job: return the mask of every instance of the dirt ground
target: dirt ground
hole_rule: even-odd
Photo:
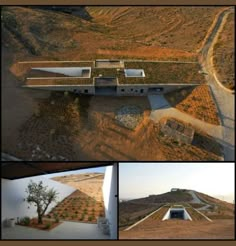
[[[50,98],[39,100],[34,113],[23,122],[19,129],[19,133],[12,145],[4,145],[4,151],[25,160],[40,160],[44,161],[51,160],[57,161],[74,160],[87,161],[96,160],[105,161],[109,160],[113,161],[118,160],[187,160],[211,160],[220,158],[214,150],[208,149],[206,144],[200,144],[195,141],[194,144],[181,146],[159,136],[160,126],[149,119],[150,111],[150,105],[147,97],[103,97],[99,96],[87,97],[76,97],[76,95],[70,95],[66,96],[61,93],[52,93]],[[115,119],[116,111],[125,105],[134,105],[140,108],[142,113],[142,119],[134,131],[120,125]]]
[[[152,220],[152,223],[149,223],[142,226],[141,227],[142,223],[128,231],[119,231],[119,239],[234,239],[234,220],[214,220],[213,222],[203,221],[194,221],[196,222],[175,220],[169,221],[157,221]]]
[[[25,123],[27,119],[31,116],[38,106],[38,100],[43,98],[47,98],[50,94],[50,92],[44,91],[45,92],[34,90],[26,90],[20,87],[19,81],[16,78],[9,70],[9,67],[13,59],[13,53],[8,49],[2,46],[2,58],[1,77],[2,101],[1,105],[2,121],[1,119],[2,127],[2,151],[13,153],[17,151],[17,139],[19,135],[19,130],[21,125]]]

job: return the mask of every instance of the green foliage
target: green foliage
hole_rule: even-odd
[[[30,223],[30,218],[26,216],[27,217],[23,217],[20,221],[20,224],[22,224],[26,226],[28,226]]]
[[[43,182],[41,180],[39,183],[33,182],[31,179],[30,182],[27,187],[26,192],[28,194],[26,198],[26,200],[30,205],[32,204],[36,206],[37,207],[38,219],[38,223],[41,224],[42,222],[42,218],[44,215],[48,207],[52,202],[56,201],[58,195],[57,191],[52,188],[50,189],[49,190],[47,186],[43,186]]]
[[[51,223],[47,223],[44,228],[45,229],[49,229],[51,227]]]
[[[84,220],[85,216],[83,213],[80,218],[80,220]]]

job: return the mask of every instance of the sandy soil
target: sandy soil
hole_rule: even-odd
[[[234,220],[216,220],[212,222],[204,221],[197,221],[193,222],[187,221],[174,220],[172,221],[161,221],[163,222],[156,221],[144,227],[141,227],[142,222],[139,229],[135,227],[128,231],[119,231],[119,239],[234,239]]]

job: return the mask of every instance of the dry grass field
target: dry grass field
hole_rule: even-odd
[[[220,121],[218,116],[218,112],[215,104],[211,95],[210,88],[206,85],[201,85],[194,88],[180,89],[180,90],[173,92],[165,94],[165,97],[171,105],[181,111],[189,114],[196,118],[197,118],[211,124],[219,125]]]
[[[190,221],[178,221],[178,220],[158,222],[157,219],[144,228],[139,229],[135,229],[135,227],[129,231],[119,231],[119,239],[234,239],[234,219],[222,219],[220,220],[216,220],[212,222],[206,221],[195,221],[194,223]]]
[[[215,69],[216,69],[217,75],[224,86],[230,89],[234,89],[235,85],[235,74],[234,67],[235,55],[234,38],[235,22],[234,24],[235,18],[235,13],[230,13],[227,18],[222,31],[220,32],[219,37],[216,43],[215,43],[213,51],[214,53],[213,61]]]
[[[223,8],[219,7],[145,7],[85,7],[85,11],[91,16],[91,20],[86,20],[77,16],[47,10],[18,7],[3,7],[4,36],[6,41],[10,41],[9,46],[14,43],[14,49],[18,50],[23,47],[30,53],[34,55],[47,57],[64,59],[65,58],[74,60],[101,57],[105,57],[109,58],[114,57],[142,58],[147,59],[153,58],[160,59],[185,59],[190,60],[194,59],[196,50],[198,49],[216,15]],[[60,56],[55,54],[60,52]]]

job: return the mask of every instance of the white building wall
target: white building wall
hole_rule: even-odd
[[[26,216],[31,217],[37,217],[36,207],[32,205],[30,206],[24,199],[28,195],[25,191],[31,179],[35,182],[43,181],[43,185],[47,185],[49,188],[53,188],[59,193],[57,201],[58,202],[62,200],[76,190],[72,187],[68,186],[47,178],[40,176],[36,176],[38,177],[33,177],[21,179],[13,180],[1,179],[2,191],[1,197],[2,199],[2,224],[6,218],[14,218],[17,222],[17,218],[21,218]],[[46,213],[50,211],[56,204],[54,201],[47,209]]]
[[[109,222],[110,230],[110,238],[112,239],[116,239],[117,237],[117,164],[114,164],[111,166],[106,167],[105,175],[104,179],[103,188],[103,194],[105,210],[105,215]]]
[[[77,77],[82,77],[82,71],[85,70],[89,70],[89,75],[86,77],[84,78],[90,78],[91,76],[91,67],[49,67],[45,68],[41,67],[37,67],[39,68],[32,68],[32,70],[36,70],[49,72],[61,74],[68,76]],[[53,77],[52,75],[51,77]]]

